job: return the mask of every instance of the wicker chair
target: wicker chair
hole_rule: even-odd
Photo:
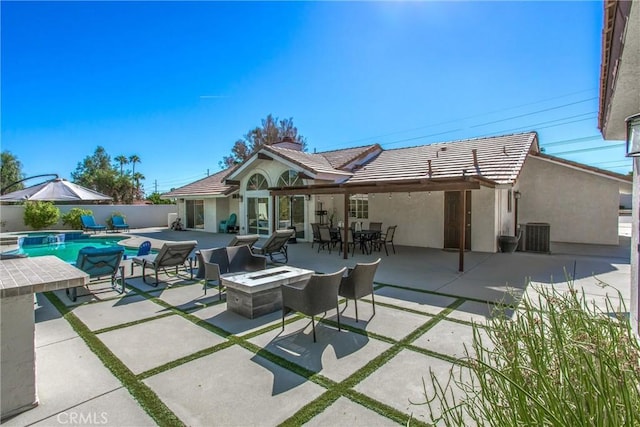
[[[370,294],[372,299],[373,313],[375,316],[375,303],[373,289],[373,282],[376,271],[382,259],[378,258],[378,260],[372,263],[358,263],[353,269],[349,268],[347,276],[342,278],[339,290],[339,296],[346,298],[346,305],[348,305],[348,299],[354,299],[356,322],[358,322],[358,316],[357,299],[358,299]]]
[[[338,308],[338,291],[341,279],[346,269],[346,267],[334,273],[321,275],[317,274],[313,274],[307,282],[300,286],[292,285],[282,285],[282,327],[284,330],[285,322],[285,315],[291,311],[296,311],[311,316],[313,332],[313,339],[316,343],[315,323],[314,316],[332,309],[336,308],[337,312],[338,330],[341,330],[340,321],[340,316]]]
[[[204,277],[204,290],[206,295],[207,287],[209,281],[216,281],[218,286],[219,298],[221,301],[222,284],[221,275],[229,273],[247,272],[263,270],[266,268],[266,257],[252,254],[249,246],[245,245],[219,248],[205,249],[199,251],[199,256],[205,270]]]

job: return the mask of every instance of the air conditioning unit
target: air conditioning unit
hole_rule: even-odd
[[[526,223],[525,238],[526,242],[525,246],[525,250],[529,252],[550,253],[550,224],[546,223]]]

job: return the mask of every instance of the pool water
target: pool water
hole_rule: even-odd
[[[77,255],[80,249],[87,246],[92,246],[97,248],[115,246],[119,246],[117,242],[122,239],[110,238],[94,238],[90,239],[80,239],[62,242],[58,243],[56,242],[32,245],[24,245],[17,250],[10,253],[15,254],[25,254],[31,257],[35,257],[49,255],[53,255],[69,263],[75,263],[77,259]],[[131,257],[137,254],[137,249],[130,249],[125,247],[124,256]]]

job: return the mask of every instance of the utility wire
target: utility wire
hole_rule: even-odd
[[[545,147],[560,145],[573,144],[571,143],[583,142],[602,139],[602,135],[592,135],[594,136],[590,136],[577,138],[566,140],[557,141],[541,144]]]
[[[567,151],[556,153],[548,153],[555,156],[567,154],[571,154],[584,152],[588,152],[604,150],[613,148],[617,148],[623,146],[625,146],[625,143],[620,143],[616,144],[612,144],[605,146],[594,147]]]

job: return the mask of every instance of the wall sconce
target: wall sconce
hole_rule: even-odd
[[[515,199],[517,200],[521,198],[521,192],[519,191],[515,191],[513,194]]]
[[[244,198],[243,195],[239,195],[239,200],[242,204]]]
[[[179,198],[178,201],[180,203],[184,203],[185,199],[183,198]]]
[[[627,157],[640,157],[640,114],[637,114],[626,119],[627,129],[627,142],[626,140]]]
[[[311,199],[311,195],[309,194],[308,193],[305,197],[307,201],[310,201]]]

